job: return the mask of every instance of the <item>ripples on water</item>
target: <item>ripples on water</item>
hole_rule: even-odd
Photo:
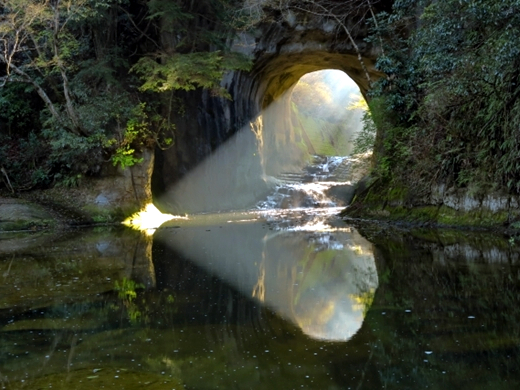
[[[378,226],[373,226],[373,244],[335,216],[337,208],[297,208],[195,216],[168,222],[151,237],[126,229],[79,230],[71,233],[0,234],[0,388],[11,389],[320,389],[420,389],[424,388],[463,389],[515,389],[520,385],[520,295],[519,246],[492,234],[426,230],[377,234]]]

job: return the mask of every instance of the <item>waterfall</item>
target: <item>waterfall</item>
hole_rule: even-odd
[[[347,156],[314,156],[313,161],[299,172],[287,172],[280,174],[277,178],[277,185],[272,193],[264,200],[256,204],[256,208],[262,210],[279,209],[341,207],[348,204],[353,192],[353,187],[348,179],[352,163],[351,158]]]

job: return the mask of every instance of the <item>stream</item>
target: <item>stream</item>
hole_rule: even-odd
[[[443,229],[396,229],[379,222],[352,226],[337,217],[343,197],[352,190],[341,178],[350,165],[348,158],[318,158],[302,172],[281,175],[274,193],[248,211],[192,215],[185,219],[171,219],[150,235],[122,227],[99,227],[62,232],[0,233],[0,389],[266,389],[271,390],[304,389],[328,390],[351,389],[520,389],[520,247],[517,241],[490,233]]]

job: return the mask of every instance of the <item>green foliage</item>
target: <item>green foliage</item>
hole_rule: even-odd
[[[520,193],[520,92],[520,5],[517,0],[508,0],[500,2],[447,0],[440,2],[418,1],[395,1],[392,15],[378,14],[379,29],[372,36],[372,42],[377,43],[376,33],[385,38],[384,55],[377,60],[377,67],[389,76],[378,81],[370,96],[384,98],[384,104],[380,109],[385,117],[386,128],[381,129],[375,120],[381,136],[376,142],[380,148],[381,161],[388,165],[394,179],[427,187],[434,181],[442,181],[479,192],[479,188],[504,189],[516,193]]]
[[[49,176],[50,168],[44,163],[49,152],[49,145],[45,142],[41,142],[38,137],[34,132],[30,132],[26,137],[20,138],[14,136],[4,135],[0,134],[0,160],[2,165],[8,174],[12,185],[15,190],[22,188],[30,188],[34,186],[44,186],[49,184],[52,179]]]
[[[216,95],[229,97],[227,91],[219,85],[226,70],[248,70],[251,62],[239,54],[226,51],[226,44],[232,33],[231,22],[232,6],[225,0],[178,1],[154,0],[142,3],[119,0],[80,0],[72,2],[35,2],[31,0],[1,0],[0,37],[0,128],[0,158],[16,190],[57,185],[76,186],[84,176],[99,174],[102,163],[109,161],[124,168],[139,163],[142,149],[158,146],[164,149],[174,142],[173,114],[176,110],[172,103],[177,101],[172,91],[206,88]],[[144,84],[139,90],[139,75]],[[146,91],[161,92],[152,95]]]
[[[118,292],[118,297],[131,303],[137,296],[136,290],[145,288],[144,284],[138,283],[134,281],[125,277],[124,277],[120,284],[120,282],[115,280],[114,290]]]
[[[145,83],[139,88],[143,91],[161,92],[179,89],[189,91],[199,87],[211,90],[213,94],[230,98],[229,93],[220,84],[225,72],[232,70],[250,70],[251,63],[248,59],[236,53],[223,53],[219,51],[212,52],[199,52],[184,54],[162,55],[158,58],[146,57],[141,58],[132,70],[139,74]]]
[[[112,138],[106,141],[105,146],[114,148],[111,159],[114,166],[120,165],[123,168],[129,167],[141,162],[143,159],[136,156],[136,151],[141,151],[145,148],[150,148],[156,145],[162,148],[167,148],[173,144],[174,130],[174,125],[170,123],[167,119],[155,112],[145,103],[140,103],[132,109],[130,116],[126,123],[126,128],[117,135],[117,138]]]
[[[440,134],[443,148],[447,152],[440,160],[444,175],[463,187],[472,182],[478,182],[498,188],[505,187],[516,193],[520,193],[520,166],[517,162],[520,152],[519,138],[520,134],[520,74],[518,70],[520,65],[520,3],[510,0],[501,2],[460,2],[451,1],[431,4],[425,10],[423,17],[424,28],[420,29],[415,38],[421,67],[428,81],[423,86],[426,95],[419,112],[424,122],[434,126]],[[440,14],[445,15],[442,19],[438,19]]]
[[[353,154],[361,154],[369,152],[373,150],[375,144],[376,138],[377,129],[373,120],[371,112],[368,109],[364,114],[362,120],[363,126],[360,132],[356,134],[353,140],[354,146],[353,150]]]
[[[36,2],[29,0],[2,0],[4,18],[0,20],[0,62],[6,67],[0,74],[0,131],[10,148],[0,153],[6,158],[2,162],[11,179],[16,190],[21,190],[56,185],[77,186],[85,175],[94,175],[98,173],[103,162],[107,160],[113,148],[107,146],[107,142],[126,122],[137,99],[129,87],[122,87],[122,75],[127,74],[129,65],[124,58],[129,55],[127,40],[119,42],[115,38],[118,34],[129,36],[128,14],[122,11],[125,1],[115,0],[82,0],[71,3],[58,3]]]
[[[37,123],[38,117],[33,111],[39,108],[37,103],[33,102],[32,89],[28,85],[19,83],[9,83],[0,89],[0,131],[9,135],[26,135],[28,131],[32,130]],[[20,96],[25,96],[25,99],[20,99]]]
[[[150,12],[148,18],[151,19],[160,18],[163,22],[162,30],[168,32],[168,33],[180,32],[178,28],[180,22],[192,20],[195,16],[193,14],[183,9],[182,4],[173,1],[157,0],[150,0],[148,3],[148,7]],[[181,29],[182,32],[186,32],[185,29]]]
[[[144,91],[162,92],[176,90],[190,91],[199,88],[209,89],[214,95],[230,98],[229,93],[220,84],[225,72],[235,70],[249,70],[252,64],[250,59],[239,53],[231,52],[227,49],[226,43],[233,33],[231,18],[232,13],[226,1],[205,0],[195,3],[174,2],[163,0],[153,0],[148,3],[149,11],[149,18],[157,23],[157,27],[169,40],[168,47],[153,54],[140,58],[131,70],[140,76],[143,82],[139,90]],[[205,28],[201,28],[197,21],[200,14],[204,14],[206,19]]]
[[[78,185],[82,175],[97,173],[100,169],[104,159],[103,146],[104,135],[100,132],[85,137],[68,132],[62,129],[49,128],[42,131],[42,135],[48,146],[48,154],[44,163],[48,170],[49,179],[52,183],[70,187]]]
[[[126,313],[131,324],[135,324],[143,315],[134,301],[137,296],[137,289],[145,289],[145,286],[130,279],[124,277],[120,284],[119,281],[115,281],[114,289],[118,294],[118,298],[121,299],[123,306],[126,310]]]

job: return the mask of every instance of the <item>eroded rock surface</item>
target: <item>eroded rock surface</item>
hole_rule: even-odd
[[[22,229],[42,227],[53,223],[54,219],[54,215],[39,205],[28,202],[23,200],[10,198],[0,198],[0,231],[11,230],[20,230]]]

